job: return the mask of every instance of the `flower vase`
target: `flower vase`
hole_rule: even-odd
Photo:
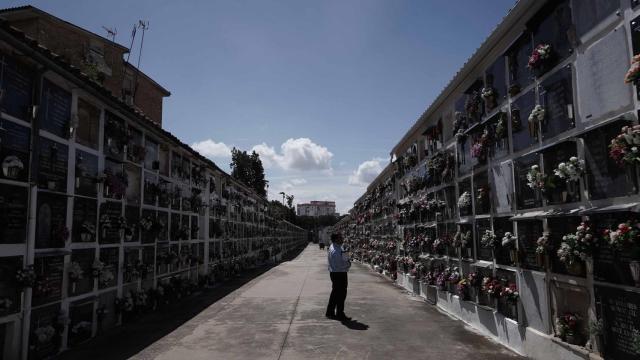
[[[75,180],[75,187],[76,189],[80,187],[80,177],[76,177]]]
[[[517,253],[516,249],[511,249],[510,248],[509,253],[510,260],[512,264],[516,264],[517,262]]]
[[[76,293],[76,281],[72,281],[71,284],[71,293],[74,294]]]
[[[125,240],[128,242],[130,242],[132,240],[133,236],[132,234],[126,234],[125,236]]]
[[[517,320],[518,319],[517,302],[511,301],[507,301],[507,305],[509,314],[508,314],[510,318]]]
[[[579,345],[580,343],[580,337],[578,334],[570,333],[565,335],[565,341],[570,344],[573,345]]]
[[[536,253],[536,262],[538,267],[544,268],[545,266],[545,254],[543,253]]]
[[[91,233],[86,232],[82,232],[80,236],[81,236],[81,241],[84,242],[91,242],[92,238]]]
[[[636,260],[632,260],[629,264],[630,271],[636,287],[640,287],[640,261]]]
[[[625,173],[626,183],[632,185],[632,193],[636,193],[637,192],[637,188],[635,178],[636,180],[637,169],[636,165],[632,165],[632,166],[627,165],[626,167],[625,165]]]
[[[568,263],[567,266],[567,272],[571,275],[575,276],[579,276],[582,275],[583,266],[581,262],[577,261],[576,261]]]
[[[587,274],[593,274],[593,259],[589,257],[584,262]]]

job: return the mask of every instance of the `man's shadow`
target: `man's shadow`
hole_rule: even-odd
[[[342,324],[348,328],[352,330],[356,330],[363,331],[368,329],[370,327],[366,324],[365,324],[353,319],[349,320],[341,321]]]

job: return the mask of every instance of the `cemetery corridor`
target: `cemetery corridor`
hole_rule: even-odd
[[[360,264],[354,264],[349,274],[349,292],[346,304],[346,312],[354,321],[345,324],[323,317],[331,285],[326,268],[326,252],[311,243],[298,257],[273,268],[212,305],[174,331],[136,355],[135,359],[391,359],[515,359],[520,357],[505,348],[467,330],[462,322],[451,319],[420,299],[406,294],[386,279]]]

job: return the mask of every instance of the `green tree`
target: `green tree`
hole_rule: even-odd
[[[231,165],[230,163],[232,177],[238,180],[256,192],[259,196],[266,197],[266,187],[268,183],[265,178],[264,169],[259,155],[254,151],[250,154],[244,151],[234,148],[232,150],[232,154]]]
[[[289,209],[293,209],[293,204],[294,196],[292,195],[286,195],[286,202],[287,206]]]

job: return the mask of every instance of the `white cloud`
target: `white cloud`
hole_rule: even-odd
[[[264,143],[255,146],[251,149],[257,152],[260,156],[265,167],[271,167],[276,165],[285,170],[298,170],[302,171],[317,170],[331,170],[331,161],[334,155],[325,147],[317,144],[308,138],[300,138],[294,139],[290,138],[281,145],[281,152],[279,153],[272,147]]]
[[[296,187],[298,187],[302,185],[307,184],[307,180],[302,178],[295,178],[287,181],[283,181],[281,184],[281,188],[286,192],[290,192]]]
[[[216,142],[212,139],[208,139],[202,141],[191,144],[192,148],[204,156],[211,158],[227,158],[231,156],[231,148],[222,142]]]
[[[307,183],[307,180],[302,178],[295,178],[290,180],[291,184],[296,185],[303,185]]]
[[[374,159],[366,161],[360,164],[356,170],[350,175],[348,179],[348,184],[356,186],[365,186],[372,182],[380,173],[384,169],[381,163],[383,160],[378,158],[374,158]]]

